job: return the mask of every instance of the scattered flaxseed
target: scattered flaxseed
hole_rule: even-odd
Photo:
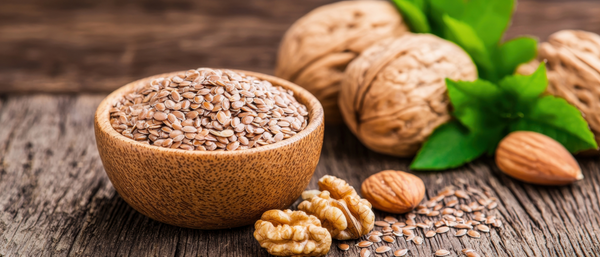
[[[462,229],[458,230],[455,234],[455,236],[460,237],[460,236],[464,236],[467,232],[467,229]]]
[[[381,237],[377,235],[372,235],[368,237],[368,240],[375,243],[381,242]]]
[[[480,233],[476,232],[478,231],[473,230],[469,230],[467,233],[468,236],[475,238],[480,238]]]
[[[423,239],[423,238],[419,236],[415,236],[414,240],[413,241],[415,244],[420,245],[422,244],[424,240]]]
[[[391,225],[387,222],[383,221],[375,221],[375,226],[384,227],[388,227]]]
[[[377,248],[376,248],[375,252],[379,254],[381,254],[389,251],[392,249],[388,246],[381,246]]]
[[[395,241],[395,239],[393,237],[389,236],[385,236],[381,239],[383,239],[383,241],[385,241],[389,243],[394,243]]]
[[[429,231],[428,231],[425,233],[425,237],[429,238],[433,237],[437,234],[436,231],[431,230]]]
[[[389,222],[387,223],[393,224],[399,221],[395,218],[390,216],[386,216],[384,219],[384,221]]]
[[[349,250],[349,246],[350,247],[348,244],[340,243],[342,244],[338,244],[338,248],[343,251],[345,251]]]
[[[491,229],[487,226],[482,224],[478,225],[475,227],[480,231],[485,232],[489,232],[490,230]]]
[[[448,232],[449,231],[449,227],[444,226],[442,227],[437,228],[435,232],[439,234]]]
[[[368,257],[372,254],[371,253],[368,249],[364,248],[366,249],[362,249],[360,253],[360,257]]]
[[[359,242],[356,246],[357,246],[361,248],[369,247],[369,246],[373,245],[373,242],[369,241],[363,241]]]
[[[400,257],[404,256],[408,253],[408,249],[398,249],[400,250],[396,250],[394,253],[394,256],[396,257]]]
[[[444,249],[439,249],[441,250],[438,250],[435,252],[435,256],[445,256],[450,255],[450,252],[449,251]]]

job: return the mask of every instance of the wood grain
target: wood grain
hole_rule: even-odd
[[[93,114],[104,95],[84,94],[75,96],[38,94],[27,96],[0,97],[0,189],[0,256],[269,256],[252,238],[253,227],[208,231],[179,228],[154,221],[135,211],[118,196],[105,174],[95,146],[93,130]],[[408,247],[412,256],[433,256],[434,251],[441,248],[452,250],[455,256],[464,247],[472,248],[487,256],[598,256],[600,249],[600,168],[598,159],[579,158],[585,179],[571,186],[561,187],[542,187],[521,183],[499,172],[492,160],[484,158],[457,170],[440,173],[416,173],[424,182],[427,188],[426,197],[435,196],[438,190],[461,179],[473,186],[488,190],[499,198],[500,206],[492,213],[504,221],[504,228],[485,235],[480,239],[457,238],[449,234],[439,235],[418,246],[400,239],[394,245],[394,249]],[[317,188],[316,180],[326,174],[342,177],[357,189],[368,176],[385,169],[407,170],[410,160],[381,155],[367,149],[343,126],[328,126],[320,162],[308,188]],[[348,254],[332,247],[329,256],[357,256],[358,249],[353,246]],[[377,218],[381,219],[388,214],[376,211]]]
[[[5,0],[0,2],[0,93],[53,92],[109,92],[131,81],[150,75],[205,66],[243,69],[272,74],[274,67],[277,48],[284,32],[298,18],[318,6],[329,3],[335,0],[282,0],[278,1],[266,0],[247,1],[243,0],[198,1],[184,0],[169,1],[163,0],[109,1],[75,0]],[[552,33],[561,29],[581,29],[600,33],[600,1],[588,0],[520,0],[513,24],[507,34],[507,38],[523,35],[533,35],[545,40]]]

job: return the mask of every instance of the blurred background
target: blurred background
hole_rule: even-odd
[[[155,74],[205,66],[243,69],[273,74],[277,49],[280,41],[287,28],[297,19],[316,7],[335,1],[329,0],[168,0],[1,0],[0,5],[0,94],[11,93],[47,92],[56,93],[93,92],[107,93],[133,80]],[[600,33],[600,0],[520,0],[513,24],[507,34],[508,39],[520,35],[532,35],[544,40],[553,32],[563,29],[580,29]]]

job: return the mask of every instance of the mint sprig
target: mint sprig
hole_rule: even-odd
[[[477,66],[480,78],[493,82],[497,82],[506,76],[513,74],[519,64],[532,60],[536,56],[537,48],[537,40],[527,37],[522,37],[501,43],[502,37],[510,22],[515,4],[515,0],[391,0],[398,8],[411,29],[414,33],[431,33],[455,43],[463,48],[471,57]]]
[[[548,84],[546,75],[545,64],[542,63],[532,75],[527,76],[519,75],[507,76],[501,80],[497,84],[481,79],[472,82],[447,80],[448,94],[454,110],[452,114],[456,119],[437,128],[422,147],[411,165],[411,169],[422,170],[439,170],[457,167],[471,161],[485,153],[492,154],[502,138],[511,132],[521,130],[535,131],[546,135],[558,141],[573,153],[589,149],[598,148],[594,136],[579,110],[561,98],[543,95]]]

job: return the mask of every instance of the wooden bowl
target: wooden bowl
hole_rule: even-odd
[[[122,198],[137,211],[153,219],[177,226],[201,229],[216,229],[237,227],[254,223],[266,210],[287,208],[299,197],[308,184],[318,163],[323,142],[324,118],[322,106],[314,96],[302,88],[290,82],[272,76],[246,71],[238,71],[292,90],[297,100],[306,105],[309,112],[309,123],[305,129],[292,137],[277,143],[246,150],[226,151],[190,151],[165,148],[139,143],[123,136],[112,128],[109,119],[109,108],[123,95],[130,92],[139,85],[159,77],[173,76],[184,72],[168,73],[142,79],[128,84],[113,92],[102,101],[95,114],[95,132],[98,150],[107,174],[113,185]]]

